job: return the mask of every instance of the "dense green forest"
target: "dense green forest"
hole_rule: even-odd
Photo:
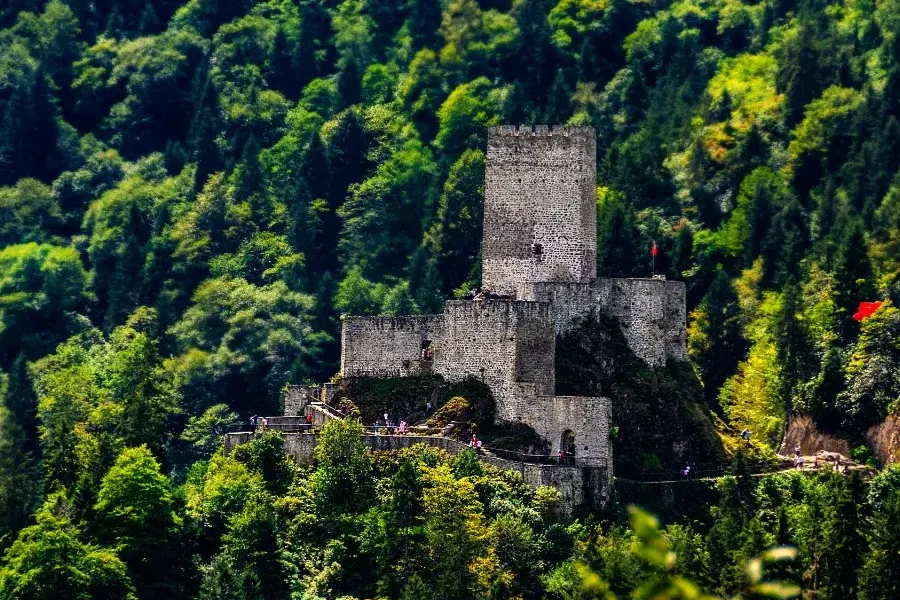
[[[618,402],[680,393],[716,430],[724,452],[735,455],[735,431],[751,429],[756,455],[772,455],[791,416],[806,414],[820,430],[847,440],[857,457],[878,464],[864,434],[900,407],[900,0],[822,0],[187,0],[8,0],[0,9],[0,487],[0,598],[404,598],[604,598],[640,587],[642,597],[694,597],[681,575],[716,593],[760,597],[767,577],[797,581],[810,598],[900,598],[900,472],[889,468],[870,481],[827,475],[749,479],[740,461],[701,507],[660,532],[645,516],[617,509],[568,523],[555,520],[551,491],[533,492],[470,459],[421,452],[368,457],[337,424],[312,470],[285,463],[267,435],[226,459],[220,438],[252,413],[277,414],[285,384],[326,380],[338,370],[339,315],[429,312],[479,280],[486,127],[504,123],[591,124],[598,132],[598,248],[601,276],[648,276],[652,241],[659,246],[656,271],[688,283],[690,372],[669,366],[694,384],[680,386],[650,371],[612,387]],[[760,551],[783,542],[797,545],[798,559],[758,572]],[[618,443],[637,453],[625,414],[617,418]],[[881,309],[861,323],[851,317],[861,301],[881,301]]]

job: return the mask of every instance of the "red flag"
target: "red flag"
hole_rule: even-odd
[[[870,316],[882,306],[882,302],[874,301],[876,302],[861,302],[857,312],[853,316],[854,319],[859,322]]]
[[[658,253],[657,245],[655,241],[655,239],[652,243],[651,252],[650,250],[651,256],[655,257]]]

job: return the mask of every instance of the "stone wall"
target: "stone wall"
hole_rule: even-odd
[[[363,317],[350,316],[342,318],[341,359],[341,372],[344,377],[361,376],[399,377],[427,372],[432,366],[421,360],[422,342],[426,340],[440,340],[442,315],[419,316]]]
[[[486,161],[482,267],[483,287],[494,292],[516,294],[520,284],[537,281],[589,281],[596,276],[596,138],[593,128],[521,127],[504,126],[489,128]]]
[[[522,419],[529,425],[543,438],[551,443],[551,453],[556,454],[560,449],[562,439],[565,432],[571,431],[575,439],[575,458],[582,458],[605,464],[608,468],[612,469],[612,451],[608,433],[611,422],[612,403],[610,399],[598,397],[550,396],[539,396],[530,402]]]
[[[684,282],[649,279],[597,279],[595,286],[601,305],[614,316],[618,317],[626,339],[634,352],[651,364],[664,364],[666,359],[687,360],[686,293]]]
[[[501,300],[448,301],[445,308],[442,340],[435,345],[434,370],[449,380],[456,380],[471,376],[483,380],[494,393],[499,418],[512,420],[522,415],[529,400],[538,394],[552,394],[555,386],[554,367],[555,337],[550,307],[542,303]]]
[[[304,407],[311,402],[315,401],[315,386],[288,385],[285,392],[283,416],[298,416],[303,414]]]
[[[522,287],[525,299],[549,303],[552,308],[557,334],[568,330],[575,318],[585,315],[592,309],[599,308],[618,318],[627,342],[636,355],[653,365],[664,364],[667,358],[686,360],[687,356],[685,286],[683,282],[651,279],[621,279],[603,278],[587,283],[557,283],[539,282]]]

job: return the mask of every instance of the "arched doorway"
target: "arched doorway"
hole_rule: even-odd
[[[572,466],[574,465],[576,448],[575,444],[576,440],[574,432],[570,430],[565,430],[560,439],[561,464]]]

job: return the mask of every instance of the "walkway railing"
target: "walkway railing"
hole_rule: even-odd
[[[636,473],[617,478],[640,482],[661,482],[718,479],[730,474],[730,469],[724,468],[714,469],[691,470],[687,474],[683,471],[651,472]],[[767,465],[755,465],[747,467],[747,472],[751,475],[760,475],[777,472],[780,470]]]

